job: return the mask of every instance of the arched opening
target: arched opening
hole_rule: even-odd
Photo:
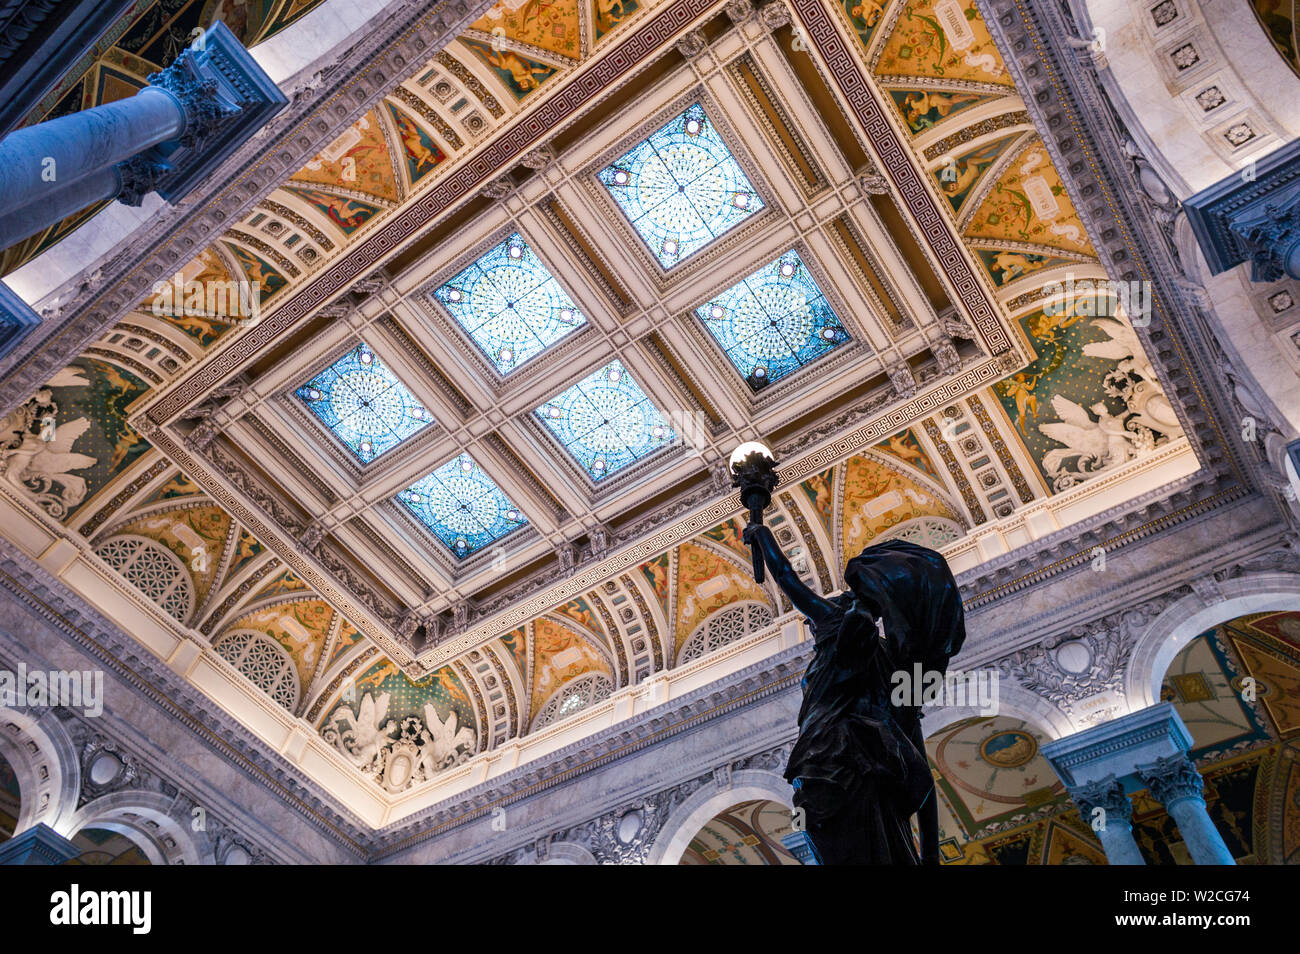
[[[691,839],[678,864],[683,865],[794,865],[801,864],[781,842],[782,837],[792,833],[790,809],[786,805],[767,799],[755,799],[738,803],[723,810],[707,821]]]
[[[63,863],[70,866],[151,865],[151,860],[134,841],[122,833],[105,828],[91,827],[80,830],[71,841],[79,850],[79,854]]]
[[[1175,655],[1161,677],[1159,700],[1172,704],[1193,738],[1190,754],[1202,776],[1207,811],[1237,864],[1300,864],[1300,847],[1285,834],[1300,827],[1300,805],[1293,796],[1300,771],[1300,611],[1293,610],[1253,612],[1214,625],[1187,642]],[[1193,864],[1177,825],[1161,805],[1144,790],[1134,793],[1133,835],[1148,865]]]
[[[0,844],[14,836],[21,810],[21,795],[17,775],[4,756],[0,752]]]
[[[183,562],[167,548],[148,538],[128,534],[110,538],[96,547],[95,553],[150,600],[180,622],[187,621],[195,602],[192,580]]]
[[[679,666],[712,653],[726,645],[741,639],[771,624],[773,617],[770,607],[755,601],[747,601],[725,607],[709,617],[687,638],[678,654],[677,662]]]
[[[589,673],[576,677],[551,696],[539,710],[532,723],[532,732],[545,727],[609,698],[613,691],[613,685],[609,677],[602,673]]]
[[[281,644],[265,634],[249,630],[235,630],[222,637],[213,647],[218,654],[275,701],[292,712],[296,706],[299,695],[299,680],[291,657]]]

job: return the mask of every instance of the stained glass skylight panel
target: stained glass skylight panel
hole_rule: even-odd
[[[755,391],[785,376],[851,339],[799,256],[792,250],[696,309],[696,313],[740,373]]]
[[[553,398],[535,411],[536,416],[555,436],[593,480],[600,480],[673,441],[676,435],[663,416],[619,361],[615,360]]]
[[[671,267],[764,208],[762,200],[700,105],[695,104],[598,174],[600,179],[665,270]]]
[[[345,355],[297,390],[297,395],[314,415],[347,446],[362,463],[366,463],[403,442],[434,422],[433,416],[364,342]]]
[[[434,295],[502,374],[509,373],[585,324],[586,320],[572,300],[520,235],[516,232],[435,291]]]
[[[528,524],[526,518],[469,455],[462,453],[398,494],[397,499],[418,520],[445,544],[456,557],[463,558]]]

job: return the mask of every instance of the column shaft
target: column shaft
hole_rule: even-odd
[[[1118,820],[1097,832],[1108,861],[1112,865],[1145,865],[1146,862],[1133,835],[1131,825],[1128,821]]]
[[[180,137],[186,126],[186,115],[176,95],[151,85],[128,99],[100,106],[12,132],[0,142],[0,215],[12,212],[40,201],[52,201],[60,191],[85,177],[145,151],[157,144]]]
[[[1198,865],[1235,865],[1235,861],[1213,821],[1208,814],[1206,804],[1201,798],[1187,797],[1171,801],[1166,807],[1175,822],[1193,860]]]
[[[119,188],[119,175],[113,165],[84,176],[55,193],[8,212],[0,213],[0,248],[7,248],[97,203],[115,196]]]
[[[1136,766],[1138,775],[1148,786],[1150,793],[1164,805],[1174,820],[1195,864],[1234,865],[1235,861],[1208,813],[1203,795],[1203,780],[1189,756],[1185,752],[1174,756],[1159,758],[1152,764]]]

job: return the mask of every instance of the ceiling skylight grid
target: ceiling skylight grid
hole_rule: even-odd
[[[672,267],[764,208],[764,202],[698,102],[600,172],[599,178],[664,269]]]
[[[455,556],[462,559],[490,544],[527,525],[528,521],[518,508],[468,454],[462,453],[398,494],[396,499],[422,524],[443,542]]]
[[[513,371],[585,324],[587,319],[518,232],[513,234],[433,292],[435,297],[503,375]]]
[[[296,392],[309,410],[350,449],[361,463],[367,463],[413,436],[434,422],[433,416],[364,342],[333,363]]]
[[[697,308],[696,314],[736,368],[755,391],[787,375],[851,339],[797,252],[793,249]]]
[[[620,361],[615,360],[553,398],[533,412],[594,481],[599,481],[673,441],[677,437],[664,416],[632,378]]]

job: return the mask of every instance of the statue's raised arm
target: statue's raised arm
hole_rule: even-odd
[[[793,605],[809,619],[815,629],[837,611],[835,604],[815,592],[801,580],[788,559],[781,550],[771,530],[766,525],[750,523],[744,530],[742,539],[746,544],[757,547],[767,567],[777,584],[790,600]]]

